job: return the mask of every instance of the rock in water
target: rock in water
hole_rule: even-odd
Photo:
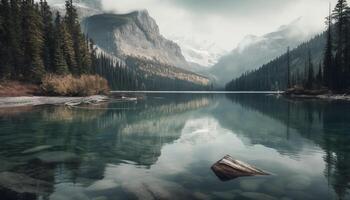
[[[43,146],[39,146],[29,149],[23,151],[22,154],[29,154],[38,152],[52,148],[54,146],[48,145],[41,145]]]
[[[261,193],[249,192],[245,192],[241,194],[240,195],[240,199],[244,199],[259,200],[277,200],[277,198],[271,196],[266,194]]]
[[[18,193],[42,194],[46,194],[50,193],[52,189],[52,185],[50,183],[40,180],[31,178],[31,177],[21,174],[10,172],[4,172],[0,173],[0,186],[2,187]]]
[[[266,175],[270,175],[269,173],[265,172],[264,171],[251,166],[250,165],[243,162],[242,161],[234,160],[231,156],[227,155],[222,159],[215,163],[211,168],[220,180],[225,181],[231,180],[239,177],[248,176]]]
[[[40,154],[37,158],[41,161],[45,163],[55,164],[56,163],[72,163],[79,162],[80,159],[79,158],[76,154],[70,152],[58,151],[54,151],[52,152],[48,152]]]

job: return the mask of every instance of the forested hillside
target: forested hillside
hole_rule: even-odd
[[[303,44],[290,52],[288,47],[287,53],[262,66],[258,69],[247,73],[238,78],[233,80],[225,86],[227,90],[282,90],[293,87],[301,87],[307,89],[314,89],[327,88],[334,91],[342,91],[350,88],[350,40],[350,10],[346,0],[338,0],[337,5],[327,18],[327,30],[310,41]]]
[[[76,10],[73,5],[72,0],[66,1],[66,16],[61,16],[58,12],[53,14],[50,8],[45,0],[43,0],[37,3],[32,0],[2,0],[0,6],[0,78],[33,82],[40,83],[44,75],[48,73],[52,73],[62,75],[70,73],[77,76],[91,72],[91,46],[86,38],[81,31]]]
[[[227,84],[226,88],[229,90],[281,90],[287,88],[287,77],[288,59],[287,46],[285,53],[266,64],[260,67],[259,69],[247,72],[238,78]],[[291,80],[294,84],[303,80],[303,77],[305,73],[305,65],[308,65],[308,52],[311,51],[311,61],[316,64],[313,66],[313,70],[318,71],[319,64],[322,63],[323,53],[326,41],[325,34],[322,34],[317,36],[311,40],[300,45],[296,48],[290,51],[289,56],[290,62],[290,66]]]
[[[203,90],[211,90],[212,86],[207,78],[191,72],[171,66],[166,65],[150,60],[133,57],[128,57],[125,64],[118,62],[103,54],[102,54],[93,60],[93,72],[100,75],[108,80],[111,89],[116,90],[167,90],[171,91],[176,90],[184,90],[188,91]]]
[[[201,90],[210,88],[208,79],[194,73],[149,60],[136,57],[128,56],[127,62],[124,60],[122,64],[114,55],[110,55],[96,46],[93,41],[83,34],[81,28],[77,9],[74,5],[72,0],[66,0],[64,15],[59,12],[54,13],[46,1],[35,2],[34,0],[1,0],[0,5],[0,80],[13,80],[30,83],[41,84],[43,80],[50,80],[45,76],[50,75],[65,76],[71,74],[78,79],[82,74],[97,74],[107,79],[112,89],[127,90]],[[150,16],[136,15],[139,17],[147,19]],[[106,33],[101,37],[106,37]],[[129,62],[132,60],[138,62]],[[148,23],[152,24],[153,20]],[[144,70],[147,68],[152,70]]]

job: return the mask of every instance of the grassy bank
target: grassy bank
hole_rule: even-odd
[[[16,81],[10,81],[6,80],[8,81],[1,81],[0,84],[0,97],[8,97],[27,96],[31,96],[38,95],[41,93],[40,86],[34,84]]]
[[[35,96],[84,96],[99,95],[108,94],[109,92],[108,82],[103,78],[97,75],[84,75],[77,77],[70,75],[61,76],[55,75],[45,75],[40,84],[34,84],[26,82],[14,81],[8,80],[4,80],[0,82],[0,96],[3,97]]]

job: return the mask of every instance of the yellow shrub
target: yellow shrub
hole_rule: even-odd
[[[101,94],[107,94],[109,91],[108,83],[107,80],[97,75],[83,75],[79,77],[75,77],[71,75],[63,75],[65,76],[49,74],[42,79],[42,83],[41,88],[45,94],[51,95],[68,96],[87,96]]]

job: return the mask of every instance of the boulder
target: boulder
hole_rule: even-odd
[[[215,163],[211,168],[212,170],[220,180],[225,181],[231,180],[239,177],[250,176],[266,175],[270,175],[270,174],[243,162],[242,161],[234,160],[231,156],[227,155],[222,159]]]
[[[52,189],[52,185],[49,183],[41,180],[35,179],[23,174],[21,174],[10,172],[1,172],[0,175],[0,186],[6,189],[19,193],[41,194],[46,194],[50,193]]]
[[[245,192],[239,195],[242,196],[238,199],[243,199],[260,200],[276,200],[278,199],[274,197],[263,193],[251,192]]]
[[[43,153],[37,156],[37,160],[38,159],[42,162],[50,164],[61,163],[72,163],[79,162],[80,160],[80,158],[75,154],[70,152],[58,151],[51,151],[53,152],[49,152]]]

